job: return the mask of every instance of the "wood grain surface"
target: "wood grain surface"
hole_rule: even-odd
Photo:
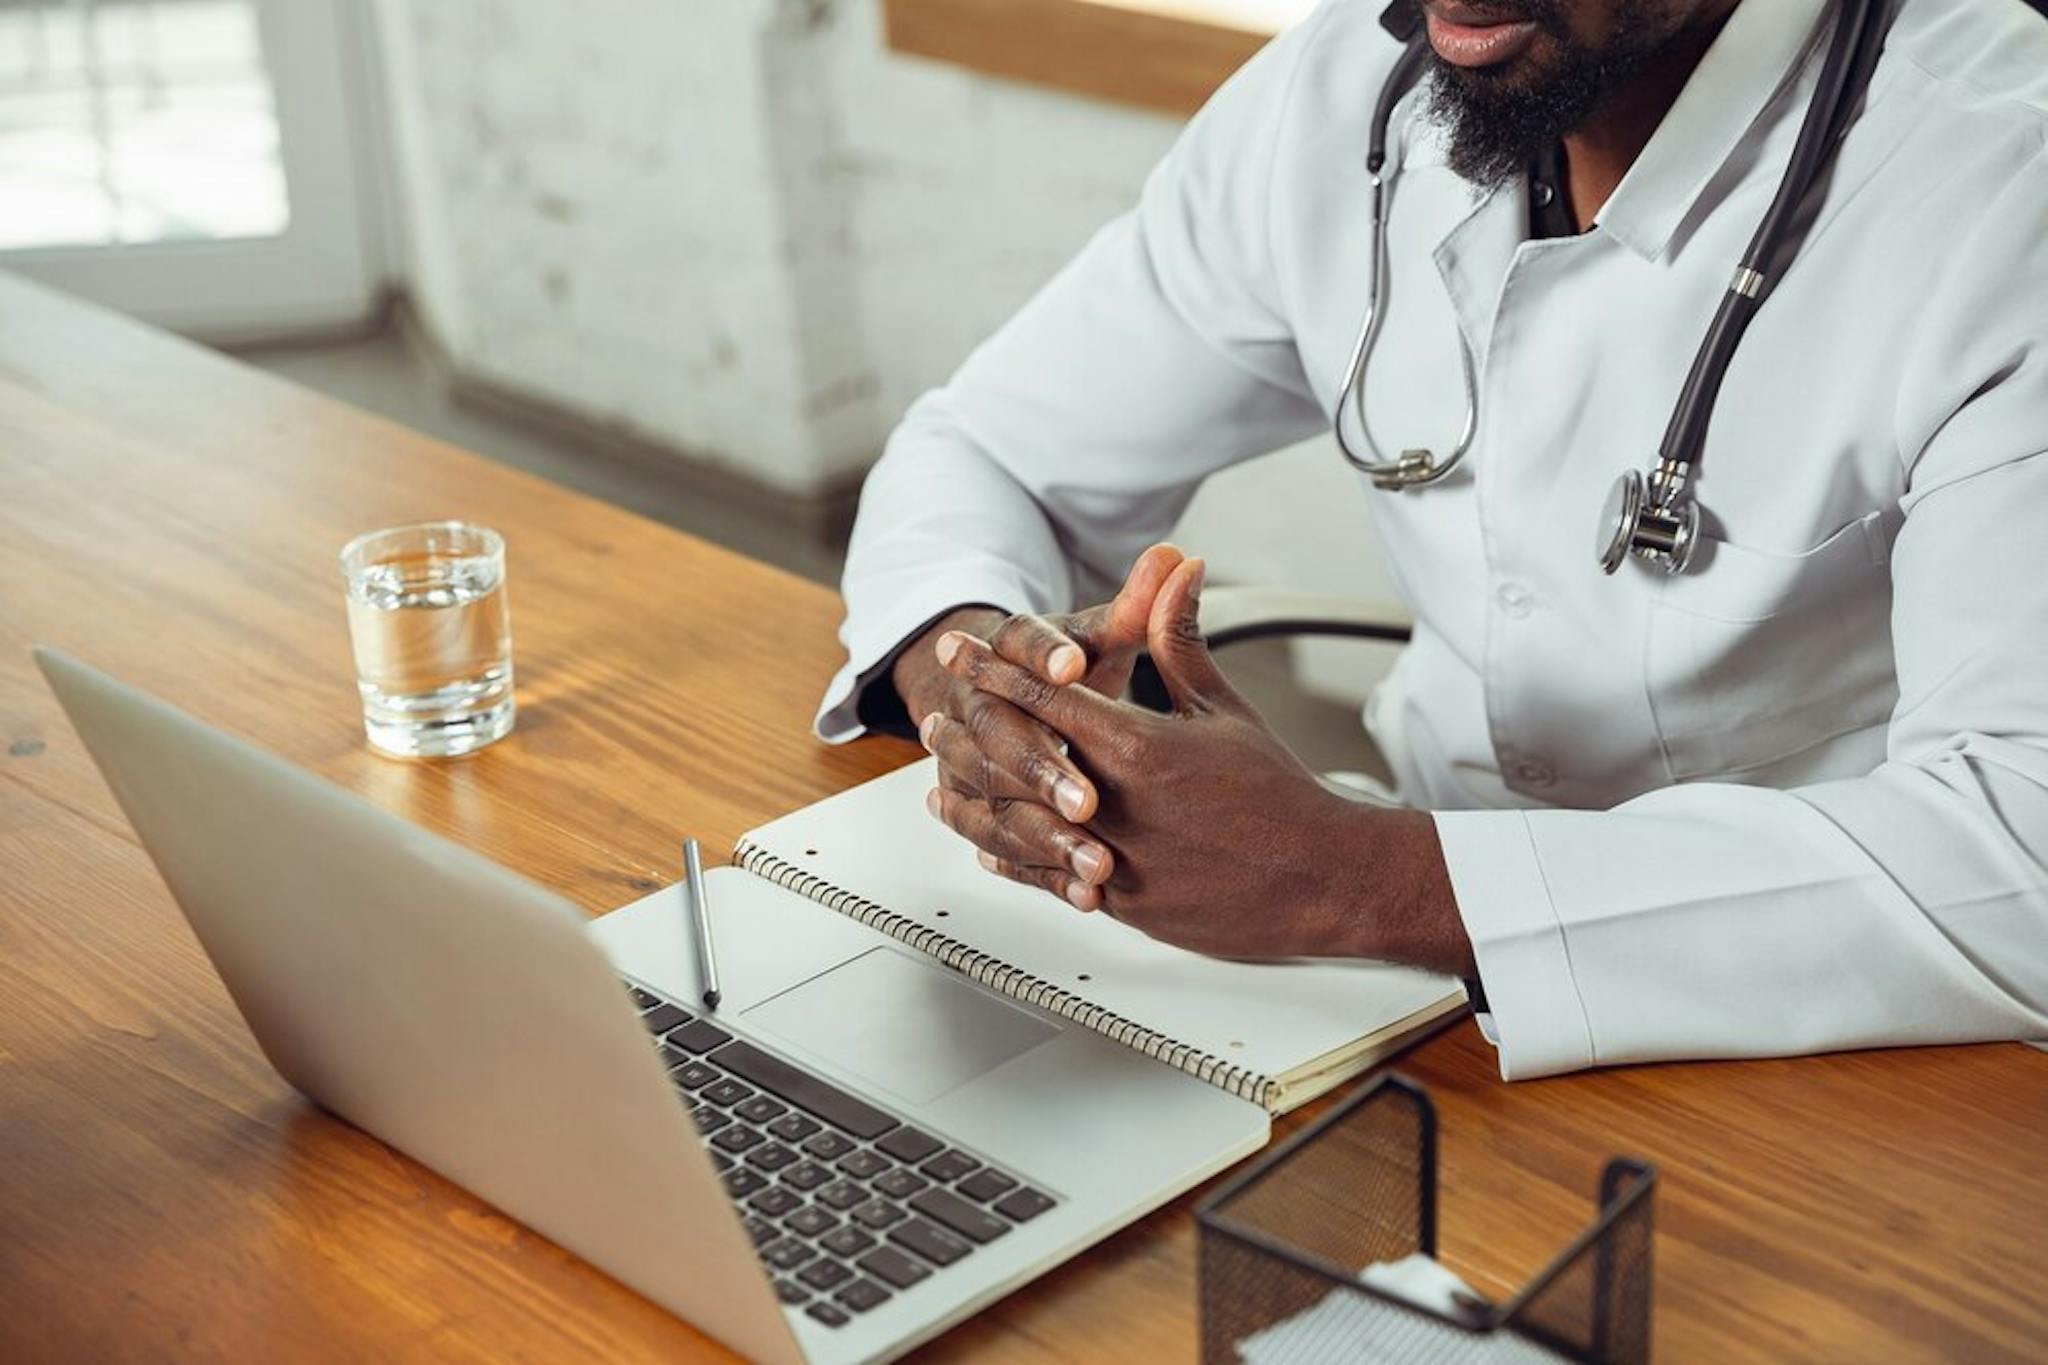
[[[693,1329],[296,1096],[268,1068],[26,655],[30,642],[54,643],[601,912],[673,879],[679,831],[723,849],[744,829],[915,757],[895,740],[828,748],[809,737],[812,705],[836,661],[837,599],[821,588],[427,439],[129,322],[0,276],[0,1360],[663,1360],[723,1358]],[[2013,1045],[1630,1069],[1507,1086],[1469,1022],[1404,1061],[1440,1106],[1445,1259],[1486,1290],[1503,1293],[1531,1273],[1585,1220],[1602,1161],[1622,1151],[1659,1164],[1656,1342],[1661,1360],[2038,1361],[2048,1357],[2048,1055]],[[334,553],[354,531],[447,515],[483,521],[505,532],[522,716],[513,738],[468,761],[409,765],[372,756],[361,739]],[[1190,1359],[1195,1348],[1193,1196],[1140,1222],[923,1349],[932,1360]]]
[[[883,0],[886,41],[893,51],[938,59],[984,73],[1180,115],[1193,114],[1219,86],[1279,30],[1268,8],[1182,0]]]

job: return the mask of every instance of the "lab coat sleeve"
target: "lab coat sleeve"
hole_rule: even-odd
[[[1504,1077],[1523,1079],[1593,1065],[1662,1059],[1785,1055],[1874,1046],[2048,1038],[2048,576],[2041,559],[2048,514],[2048,227],[2048,154],[1985,212],[1929,292],[1928,326],[1895,396],[1905,519],[1892,551],[1893,643],[1900,696],[1889,725],[1886,762],[1866,776],[1789,790],[1707,783],[1666,788],[1607,811],[1443,812],[1435,817],[1459,906],[1474,945]]]
[[[1136,209],[1110,223],[1024,308],[971,355],[947,385],[915,402],[864,485],[844,578],[846,664],[829,685],[816,725],[821,736],[838,742],[862,733],[860,692],[885,674],[904,641],[951,607],[979,602],[1012,611],[1062,611],[1106,595],[1141,549],[1170,530],[1202,478],[1215,470],[1309,436],[1323,424],[1277,301],[1268,227],[1274,154],[1300,57],[1333,6],[1328,5],[1266,47],[1219,90],[1148,179]]]

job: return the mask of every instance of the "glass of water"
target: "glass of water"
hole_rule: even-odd
[[[514,726],[515,704],[502,536],[490,529],[451,521],[382,529],[355,538],[341,551],[340,562],[347,589],[347,608],[367,737],[374,749],[398,757],[451,757],[473,752],[505,736]]]

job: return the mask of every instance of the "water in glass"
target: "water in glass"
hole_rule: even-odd
[[[438,523],[369,533],[343,551],[349,620],[367,735],[373,748],[402,757],[448,757],[472,752],[508,734],[516,717],[502,541],[494,531],[456,523]]]

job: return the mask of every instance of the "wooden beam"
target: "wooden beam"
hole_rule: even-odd
[[[1181,115],[1192,113],[1233,72],[1303,7],[1294,0],[883,0],[887,40],[891,50],[948,61],[977,71]]]

